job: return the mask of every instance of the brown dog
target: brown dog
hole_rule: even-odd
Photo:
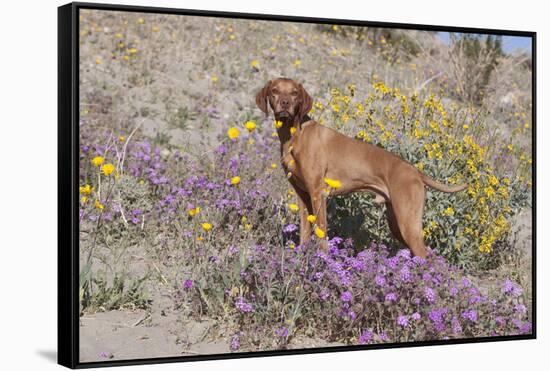
[[[425,175],[409,163],[391,153],[371,144],[345,136],[310,119],[307,115],[312,106],[312,100],[301,84],[286,78],[279,78],[268,82],[256,97],[256,105],[268,116],[268,103],[274,113],[275,119],[282,122],[282,126],[277,129],[281,145],[282,164],[289,176],[289,180],[299,197],[300,217],[300,242],[304,243],[309,240],[312,232],[312,225],[307,219],[309,214],[316,216],[317,235],[323,237],[327,229],[326,212],[326,196],[347,194],[353,192],[370,192],[376,194],[376,201],[386,203],[389,226],[393,235],[410,249],[414,255],[425,257],[427,253],[422,232],[422,219],[426,193],[425,186],[429,186],[437,190],[450,193],[464,190],[468,185],[447,186],[439,183]],[[322,237],[321,247],[326,250],[328,242]]]

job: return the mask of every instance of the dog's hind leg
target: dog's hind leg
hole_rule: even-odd
[[[390,202],[388,202],[384,205],[386,205],[386,213],[388,224],[388,225],[393,236],[398,240],[404,245],[407,245],[400,231],[398,226],[397,219],[393,210],[392,206]]]
[[[425,198],[425,191],[424,184],[420,182],[413,182],[404,190],[391,195],[391,209],[397,223],[397,227],[404,243],[405,243],[415,256],[426,257],[427,251],[422,232],[422,220]]]

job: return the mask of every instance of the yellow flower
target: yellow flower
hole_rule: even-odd
[[[97,167],[101,166],[104,162],[104,158],[100,156],[95,156],[91,161],[92,165],[96,166]]]
[[[464,129],[468,129],[469,127],[469,125],[468,124],[464,124],[463,127]]]
[[[232,185],[236,185],[240,183],[241,178],[239,176],[236,176],[232,177],[230,181]]]
[[[203,241],[204,237],[202,236],[198,236],[197,239],[197,241]]]
[[[318,227],[316,227],[315,232],[315,234],[318,238],[323,239],[325,236],[325,232],[321,229]]]
[[[200,211],[200,207],[196,207],[188,210],[188,215],[192,217],[193,217],[199,213]]]
[[[296,59],[293,64],[294,64],[295,67],[299,67],[301,65],[301,61],[300,59]]]
[[[218,81],[218,77],[216,75],[212,75],[214,76],[211,76],[211,81],[212,83],[216,83]]]
[[[282,127],[283,125],[282,121],[276,120],[275,119],[274,124],[275,128],[278,129]]]
[[[81,198],[81,202],[84,204],[87,202],[88,198],[89,197],[83,196]]]
[[[259,61],[257,60],[252,60],[250,64],[251,67],[257,69],[259,68]]]
[[[205,222],[201,224],[202,227],[204,231],[208,232],[213,228],[212,224],[208,223],[209,222]]]
[[[91,185],[87,184],[84,186],[80,186],[79,189],[80,193],[84,195],[90,195],[92,191]]]
[[[102,63],[102,59],[98,57],[99,58],[96,58],[95,62],[98,66],[99,65]]]
[[[160,30],[161,29],[157,26],[153,26],[152,29],[153,32],[159,32]]]
[[[290,130],[290,134],[293,135],[296,131],[297,129],[295,127],[291,127]]]
[[[124,142],[126,139],[126,137],[122,135],[121,134],[118,138],[118,139],[120,142]]]
[[[419,163],[415,164],[415,166],[418,170],[423,171],[424,169],[424,164],[422,163]]]
[[[104,205],[100,203],[102,202],[98,201],[100,200],[96,200],[94,204],[94,205],[97,209],[102,210],[104,209]]]
[[[335,179],[325,178],[324,179],[325,183],[331,188],[336,189],[340,188],[342,185],[340,181]]]
[[[109,163],[108,164],[104,164],[101,168],[101,171],[104,175],[108,176],[113,173],[113,172],[115,169],[114,165],[113,165]]]
[[[276,169],[277,168],[277,164],[273,163],[272,162],[271,167],[272,169]]]
[[[297,212],[299,211],[299,207],[298,205],[294,203],[289,203],[291,204],[288,204],[289,209],[293,212]]]
[[[139,18],[138,21],[139,24],[144,24],[145,22],[144,18]]]
[[[338,26],[336,25],[332,25],[332,29],[333,31],[337,31],[338,30]]]
[[[246,129],[250,132],[254,131],[256,128],[256,123],[253,121],[247,121],[244,125]]]
[[[233,140],[237,138],[240,134],[240,130],[235,127],[233,127],[229,129],[227,133],[229,138]]]
[[[454,214],[454,209],[451,207],[449,207],[443,211],[443,214],[449,216],[455,215]]]
[[[315,215],[309,215],[308,214],[307,219],[310,223],[315,223],[317,219]]]
[[[138,50],[136,49],[138,48],[132,48],[128,49],[128,52],[131,54],[136,54]]]

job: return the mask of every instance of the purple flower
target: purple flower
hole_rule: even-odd
[[[358,341],[360,345],[361,344],[366,344],[371,343],[374,337],[374,333],[372,331],[368,330],[364,330],[359,337]]]
[[[183,288],[187,290],[191,289],[192,288],[194,283],[193,280],[189,279],[186,279],[183,283]]]
[[[393,293],[388,293],[385,297],[385,301],[392,302],[398,301],[397,300],[397,294],[392,292]]]
[[[296,231],[298,229],[296,225],[291,223],[284,226],[283,231],[283,232],[288,233],[290,233]]]
[[[478,317],[477,316],[477,312],[474,310],[468,310],[463,312],[462,311],[461,316],[462,318],[467,319],[473,322],[476,322]]]
[[[237,298],[235,302],[235,307],[240,311],[244,313],[249,313],[253,311],[252,305],[245,300],[242,296],[241,296]]]
[[[240,333],[233,335],[233,336],[231,340],[230,348],[234,351],[239,349],[240,347]]]
[[[327,289],[323,289],[320,293],[319,295],[321,300],[324,301],[326,301],[330,296],[330,291]]]
[[[100,358],[112,358],[112,357],[108,352],[102,351],[104,352],[100,352],[99,355]]]
[[[451,296],[453,296],[453,297],[457,295],[458,293],[458,289],[455,287],[451,287],[449,291]]]
[[[508,294],[515,297],[520,296],[523,291],[519,286],[510,280],[506,279],[503,284],[502,291],[504,294]]]
[[[408,317],[403,315],[399,315],[401,316],[398,316],[396,321],[398,325],[403,326],[401,327],[406,327],[408,325],[409,321],[408,322]]]
[[[436,299],[436,295],[435,291],[431,288],[429,287],[425,287],[424,292],[424,296],[426,300],[430,303],[434,303]]]
[[[276,336],[286,338],[288,336],[289,332],[287,327],[282,327],[280,328],[275,330],[275,332]]]
[[[346,291],[341,294],[341,300],[344,302],[350,302],[352,300],[353,296],[351,292],[347,291]]]
[[[514,311],[517,313],[525,314],[527,311],[527,309],[525,305],[521,304],[517,304],[516,306],[515,304]]]
[[[418,312],[416,312],[412,314],[411,317],[412,319],[416,321],[419,320],[420,320],[421,316]]]
[[[461,333],[462,333],[462,327],[457,317],[455,316],[454,315],[451,321],[452,329],[454,334],[457,335]]]
[[[375,278],[375,284],[378,286],[384,286],[386,284],[386,280],[384,276],[377,275]]]

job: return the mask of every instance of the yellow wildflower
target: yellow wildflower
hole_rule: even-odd
[[[84,196],[81,197],[81,201],[83,204],[87,203],[88,197]]]
[[[331,188],[336,189],[340,188],[342,185],[340,181],[335,179],[325,178],[324,179],[325,183]]]
[[[454,215],[454,209],[451,207],[446,208],[443,212],[443,214],[447,216],[451,216]]]
[[[104,205],[98,200],[97,199],[94,203],[94,205],[97,209],[102,210],[104,209]]]
[[[200,211],[200,207],[196,207],[188,210],[188,215],[192,217],[193,217],[199,213]]]
[[[276,169],[277,168],[277,164],[273,163],[272,162],[271,167],[272,169]]]
[[[309,215],[308,214],[307,219],[310,223],[315,223],[317,219],[315,215]]]
[[[322,239],[325,238],[325,232],[321,229],[318,227],[317,226],[315,230],[315,234],[318,238]]]
[[[290,134],[293,135],[296,131],[297,129],[295,127],[291,127],[290,130]]]
[[[251,67],[257,69],[259,68],[259,61],[257,60],[252,60],[250,64]]]
[[[211,76],[211,81],[212,83],[216,83],[218,81],[218,77],[216,75],[212,75],[214,76]]]
[[[201,224],[202,227],[204,231],[209,232],[213,227],[213,225],[211,223],[205,222]]]
[[[245,128],[250,132],[254,131],[256,128],[256,123],[253,121],[247,121],[244,125]]]
[[[241,179],[240,176],[236,176],[232,177],[230,181],[232,185],[236,185],[239,184]]]
[[[275,120],[274,123],[275,128],[278,129],[282,127],[283,125],[282,121],[278,120]]]
[[[118,138],[118,139],[120,142],[124,142],[126,139],[126,137],[122,135],[121,134]]]
[[[84,195],[90,195],[92,191],[92,187],[88,184],[84,185],[86,186],[80,186],[79,189],[80,193]]]
[[[240,134],[240,130],[235,127],[231,127],[227,132],[229,138],[233,140],[237,138]]]
[[[113,172],[115,169],[114,165],[109,163],[108,164],[104,164],[101,168],[101,172],[105,175],[108,176],[113,173]]]
[[[100,156],[95,156],[91,161],[92,165],[96,166],[97,167],[101,166],[104,162],[104,158]]]
[[[294,203],[289,203],[291,204],[288,204],[289,209],[293,212],[297,212],[299,211],[299,207],[298,205]]]

